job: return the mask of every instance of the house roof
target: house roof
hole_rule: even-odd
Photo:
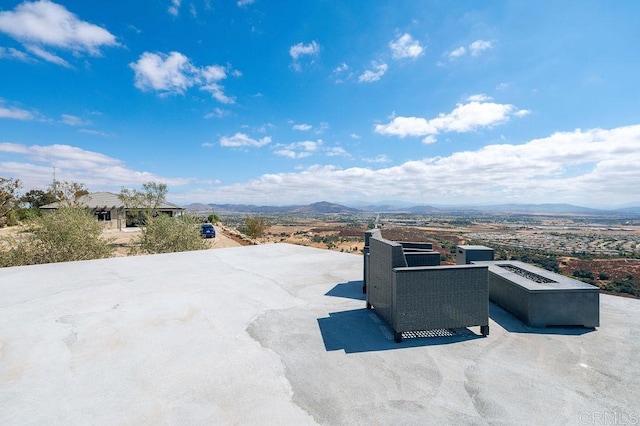
[[[123,208],[124,206],[118,195],[110,192],[95,192],[83,196],[78,199],[80,206],[88,208]],[[164,202],[159,205],[158,209],[177,210],[183,210],[183,208],[168,202]],[[47,205],[41,206],[40,209],[57,209],[60,205],[59,201]]]
[[[616,418],[618,424],[631,424],[638,419],[640,352],[640,300],[601,294],[601,326],[595,330],[579,328],[529,328],[497,305],[490,304],[490,335],[482,338],[477,327],[405,339],[397,345],[387,324],[372,310],[366,310],[362,286],[362,256],[286,244],[263,245],[0,269],[0,425],[55,424],[394,424],[596,424],[604,418]]]

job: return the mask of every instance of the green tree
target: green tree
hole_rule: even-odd
[[[30,190],[21,197],[20,200],[21,202],[29,205],[29,208],[36,209],[44,205],[50,204],[56,202],[57,200],[56,196],[50,191],[36,190]]]
[[[134,241],[134,245],[131,247],[130,254],[148,254],[178,252],[208,249],[207,245],[200,235],[200,223],[197,217],[189,215],[185,215],[181,217],[171,217],[165,214],[160,214],[148,218],[146,225],[141,231],[140,236]]]
[[[245,219],[245,224],[241,231],[251,238],[255,239],[261,237],[268,226],[268,222],[264,217],[256,216],[250,216]]]
[[[0,258],[0,266],[13,266],[95,259],[110,257],[113,253],[112,239],[102,239],[103,228],[87,210],[66,206],[62,206],[54,211],[35,219],[27,225],[26,231],[0,244],[4,249]]]
[[[122,188],[119,197],[125,207],[130,211],[134,218],[134,221],[140,221],[144,224],[151,217],[156,216],[158,212],[158,208],[166,201],[166,196],[168,192],[167,184],[150,181],[142,185],[143,191],[135,189]]]
[[[48,204],[55,203],[57,200],[55,196],[51,191],[35,190],[30,190],[21,197],[20,198],[20,202],[22,206],[18,211],[18,217],[20,221],[25,222],[42,215],[40,207]],[[25,205],[29,207],[24,208]]]
[[[20,180],[16,179],[0,177],[0,227],[2,227],[9,223],[9,225],[12,221],[13,214],[19,205],[19,199],[17,195],[18,191],[22,187]]]
[[[212,214],[208,216],[207,219],[209,223],[215,223],[220,222],[220,218],[216,215],[214,214]]]
[[[61,181],[55,180],[50,186],[49,192],[51,193],[60,204],[60,206],[69,206],[78,207],[80,198],[85,195],[89,194],[89,192],[84,184],[75,182]]]

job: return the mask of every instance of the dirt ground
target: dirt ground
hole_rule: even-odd
[[[128,250],[132,240],[139,236],[140,232],[140,228],[127,228],[121,231],[109,229],[105,231],[103,235],[107,238],[115,238],[114,243],[116,247],[115,257],[128,256]],[[216,232],[216,237],[205,239],[211,249],[219,248],[235,247],[243,245],[228,236],[226,236],[220,226],[215,226]]]
[[[303,225],[295,225],[291,226],[279,225],[269,226],[264,237],[257,239],[261,243],[286,243],[300,245],[317,248],[329,249],[326,243],[318,241],[314,241],[313,236],[323,237],[330,236],[334,236],[343,237],[339,240],[334,242],[331,250],[336,251],[350,253],[361,253],[364,246],[364,230],[356,229],[350,229],[341,224],[328,223],[317,221],[312,221]]]
[[[560,268],[565,275],[570,275],[577,270],[585,270],[593,272],[596,277],[596,281],[601,282],[597,278],[601,273],[605,273],[613,279],[624,279],[630,274],[636,277],[640,277],[640,259],[603,259],[585,260],[569,257],[563,257],[559,259],[560,261]]]
[[[121,231],[112,229],[106,229],[102,235],[106,238],[113,238],[116,249],[114,256],[119,257],[127,256],[129,247],[132,240],[139,236],[140,232],[140,228],[127,228]],[[216,234],[215,238],[205,239],[211,249],[219,248],[235,247],[245,245],[229,237],[220,226],[215,226]],[[6,227],[0,229],[0,237],[18,234],[23,228],[19,227]]]

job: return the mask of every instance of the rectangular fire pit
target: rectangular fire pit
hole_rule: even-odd
[[[488,266],[489,276],[489,296],[490,300],[501,306],[529,326],[534,327],[559,326],[574,326],[599,327],[599,288],[595,286],[518,261],[477,261],[472,264]]]

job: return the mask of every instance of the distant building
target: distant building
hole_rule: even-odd
[[[126,208],[117,194],[106,192],[97,192],[82,196],[78,200],[79,206],[87,209],[91,211],[99,222],[103,222],[106,228],[117,229],[121,229],[124,227],[135,227],[141,220],[133,210],[135,209]],[[166,214],[172,217],[181,215],[185,209],[169,202],[163,202],[158,206],[157,211],[162,214]],[[54,210],[60,207],[60,202],[50,204],[39,207],[43,210]]]

